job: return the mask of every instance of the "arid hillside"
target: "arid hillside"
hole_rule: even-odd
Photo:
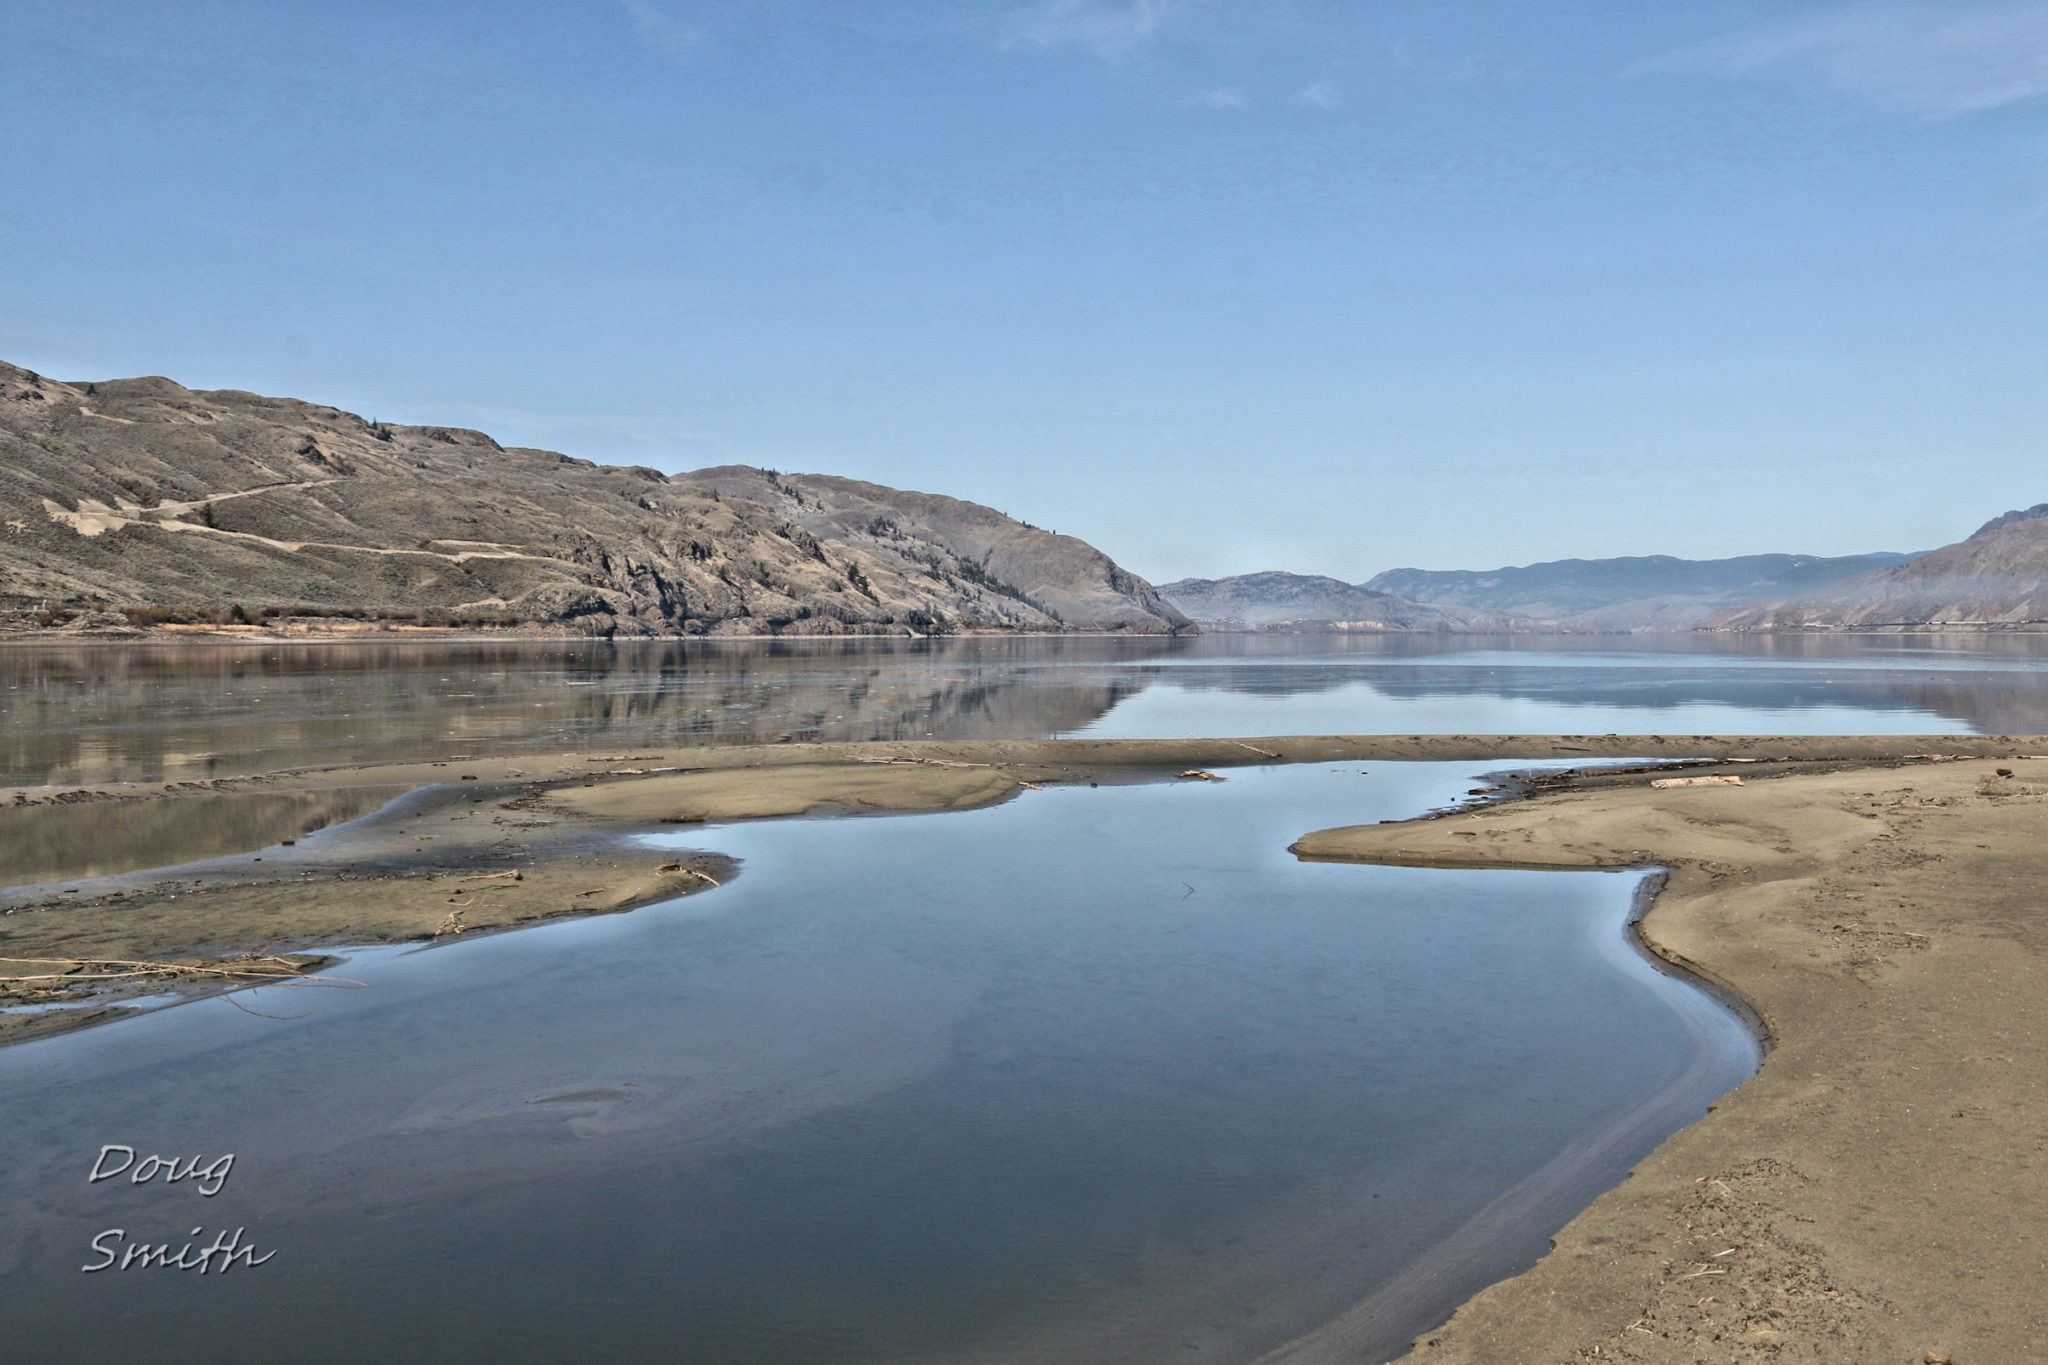
[[[2048,624],[2048,502],[1993,518],[1965,540],[1940,548],[1899,567],[1860,574],[1803,595],[1765,599],[1710,616],[1701,627],[1715,630],[2010,628]]]
[[[1362,586],[1421,602],[1549,620],[1574,629],[1610,632],[1661,632],[1689,630],[1711,613],[1761,599],[1802,594],[1867,571],[1897,568],[1913,559],[1909,554],[1883,552],[1838,557],[1786,554],[1760,554],[1713,560],[1687,560],[1664,555],[1555,561],[1484,571],[1388,570]]]
[[[1398,632],[1499,633],[1559,629],[1552,624],[1469,607],[1425,604],[1328,577],[1268,571],[1213,580],[1184,579],[1160,586],[1160,594],[1206,630],[1270,632]]]
[[[1170,633],[1191,628],[1142,582],[1081,542],[1036,531],[975,505],[853,484],[894,517],[902,539],[960,548],[929,557],[883,549],[888,536],[862,532],[853,544],[821,537],[786,510],[646,468],[605,466],[544,450],[505,448],[476,430],[385,425],[324,405],[235,391],[191,391],[163,377],[66,384],[0,363],[0,623],[19,629],[290,618],[563,629],[594,634],[938,633],[972,629]],[[919,523],[919,508],[943,510],[947,528],[974,523],[978,540]]]
[[[1714,611],[1811,590],[1873,569],[1892,569],[1910,562],[1910,554],[1879,553],[1832,558],[1778,553],[1699,562],[1664,556],[1558,561],[1484,571],[1388,570],[1359,585],[1327,577],[1270,571],[1217,580],[1185,579],[1162,585],[1159,593],[1207,630],[1272,632],[1617,633],[1689,631]]]
[[[720,466],[677,475],[676,479],[766,507],[814,535],[885,564],[910,581],[938,581],[954,592],[973,593],[1008,624],[1031,630],[1058,629],[1085,621],[1088,629],[1112,628],[1146,633],[1190,630],[1188,619],[1163,600],[1150,584],[1126,571],[1090,544],[1012,519],[988,507],[945,496],[899,490],[856,480],[815,474],[781,474],[748,466]]]

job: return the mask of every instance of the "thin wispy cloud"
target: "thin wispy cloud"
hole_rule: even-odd
[[[627,15],[636,38],[651,48],[673,56],[702,42],[702,31],[680,18],[669,9],[650,0],[622,0],[623,9]]]
[[[1338,92],[1327,82],[1317,81],[1304,87],[1291,96],[1289,102],[1297,107],[1322,110],[1332,110],[1341,106],[1342,100]]]
[[[1010,12],[1002,25],[1002,46],[1015,49],[1077,49],[1108,61],[1126,57],[1152,41],[1175,7],[1170,0],[1132,0],[1128,3],[1104,4],[1089,0],[1045,0]]]
[[[1250,108],[1250,101],[1242,92],[1227,88],[1218,88],[1203,93],[1197,97],[1196,103],[1203,107],[1222,110],[1241,111]]]
[[[2048,97],[2048,5],[2036,0],[1993,0],[1987,3],[1932,3],[1928,0],[1867,0],[1794,21],[1750,29],[1646,63],[1639,71],[1700,71],[1729,76],[1771,76],[1822,81],[1832,87],[1932,118],[1954,117]]]

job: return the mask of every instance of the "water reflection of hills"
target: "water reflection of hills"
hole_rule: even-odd
[[[1961,721],[1982,734],[2048,735],[2048,682],[2038,677],[2017,681],[1994,681],[1993,677],[1978,676],[1963,681],[1901,682],[1890,693],[1902,704]]]
[[[1325,669],[1294,668],[1279,676],[1203,675],[1190,669],[1174,681],[1191,691],[1221,691],[1250,696],[1281,697],[1331,691],[1363,684],[1394,702],[1470,697],[1642,710],[1645,733],[1657,730],[1656,713],[1703,705],[1745,710],[1805,710],[1831,707],[1878,712],[1917,711],[1960,722],[1982,733],[2048,734],[2048,681],[2038,676],[1981,673],[1931,680],[1922,675],[1823,678],[1812,676],[1770,677],[1688,674],[1621,677],[1595,669],[1532,669],[1486,673],[1467,668],[1371,670],[1350,666]]]
[[[1637,637],[1580,642],[1294,638],[1215,660],[1188,659],[1170,672],[1173,683],[1190,691],[1217,691],[1268,698],[1319,693],[1363,685],[1395,703],[1465,697],[1641,710],[1645,733],[1659,729],[1656,713],[1701,706],[1781,712],[1829,708],[1882,712],[1917,711],[1986,733],[2048,734],[2048,637],[1979,635],[1844,639],[1840,637]]]
[[[1265,699],[1317,695],[1363,684],[1391,704],[1378,720],[1404,730],[1406,704],[1450,700],[1546,702],[1640,713],[1639,724],[1609,719],[1601,727],[1656,732],[1678,707],[1808,711],[1917,713],[1991,733],[2048,733],[2048,636],[1591,637],[1566,641],[1461,637],[1216,637],[1188,640],[1000,637],[893,641],[394,643],[24,647],[0,650],[0,785],[79,784],[117,780],[184,780],[301,766],[599,748],[624,754],[703,745],[789,741],[1050,736],[1078,732],[1152,686],[1260,698],[1269,732],[1318,727],[1306,708],[1294,721]],[[1147,722],[1179,735],[1198,722],[1165,708]],[[1464,723],[1430,707],[1437,728]]]
[[[1080,729],[1147,681],[1123,668],[1158,651],[1163,641],[964,639],[928,641],[665,642],[616,646],[578,643],[36,648],[0,653],[0,784],[75,784],[120,780],[185,780],[290,767],[614,746],[622,753],[712,744],[1055,735]],[[1045,673],[1045,666],[1084,660],[1094,667]]]

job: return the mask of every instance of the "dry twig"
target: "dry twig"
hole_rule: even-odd
[[[6,962],[69,967],[70,971],[19,975],[0,975],[0,984],[29,983],[46,981],[72,983],[93,980],[131,979],[163,975],[210,975],[230,979],[324,982],[344,979],[311,977],[303,967],[283,957],[250,957],[219,964],[162,962],[107,959],[3,958]],[[127,970],[84,971],[80,968],[123,968]]]
[[[855,763],[872,764],[919,764],[960,768],[983,768],[999,766],[994,764],[966,762],[925,757],[867,757],[855,756],[850,760]]]

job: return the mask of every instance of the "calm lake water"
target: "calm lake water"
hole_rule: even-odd
[[[514,645],[271,645],[0,647],[0,786],[199,778],[306,765],[548,750],[570,745],[672,746],[793,740],[1312,733],[2048,733],[2048,635],[1903,637],[1663,637],[1512,640],[1216,636],[1189,640],[1003,639]]]
[[[219,1358],[289,1338],[292,1359],[573,1360],[731,1362],[1248,1360],[1343,1311],[1477,1218],[1466,1258],[1387,1309],[1390,1349],[1468,1292],[1536,1257],[1553,1227],[1755,1065],[1745,1026],[1698,992],[1653,970],[1623,934],[1636,875],[1431,872],[1295,862],[1285,844],[1314,825],[1393,816],[1455,799],[1469,769],[1430,764],[1238,771],[1228,783],[1052,789],[991,810],[938,816],[765,822],[663,837],[741,857],[744,873],[724,889],[658,908],[423,951],[373,952],[342,970],[367,990],[257,990],[240,998],[265,1019],[216,1000],[0,1053],[0,1102],[11,1144],[0,1188],[12,1240],[0,1254],[0,1320],[46,1360]],[[96,1234],[181,1247],[237,1227],[273,1261],[210,1277],[156,1268],[83,1274]],[[86,1177],[105,1143],[168,1155],[237,1156],[222,1191]]]
[[[1457,799],[1484,764],[1357,764],[1233,770],[1227,783],[1054,789],[967,814],[698,826],[659,841],[734,855],[744,869],[727,887],[664,906],[427,949],[370,950],[341,969],[363,988],[267,990],[183,1007],[0,1052],[0,1108],[11,1143],[0,1173],[0,1335],[8,1360],[415,1359],[545,1361],[1247,1361],[1367,1300],[1388,1354],[1476,1288],[1540,1256],[1549,1232],[1756,1065],[1755,1043],[1734,1014],[1647,963],[1625,931],[1637,874],[1430,871],[1298,863],[1284,849],[1308,829],[1409,815]],[[574,742],[665,745],[801,737],[1433,731],[2040,731],[2048,672],[2025,640],[1965,651],[1900,641],[1785,652],[1607,642],[1596,648],[1225,640],[934,642],[892,646],[0,651],[0,730],[12,784],[158,776]],[[235,1229],[269,1262],[206,1276],[158,1268],[82,1273],[105,1246],[198,1244]],[[221,1189],[87,1178],[102,1145],[236,1162]]]

